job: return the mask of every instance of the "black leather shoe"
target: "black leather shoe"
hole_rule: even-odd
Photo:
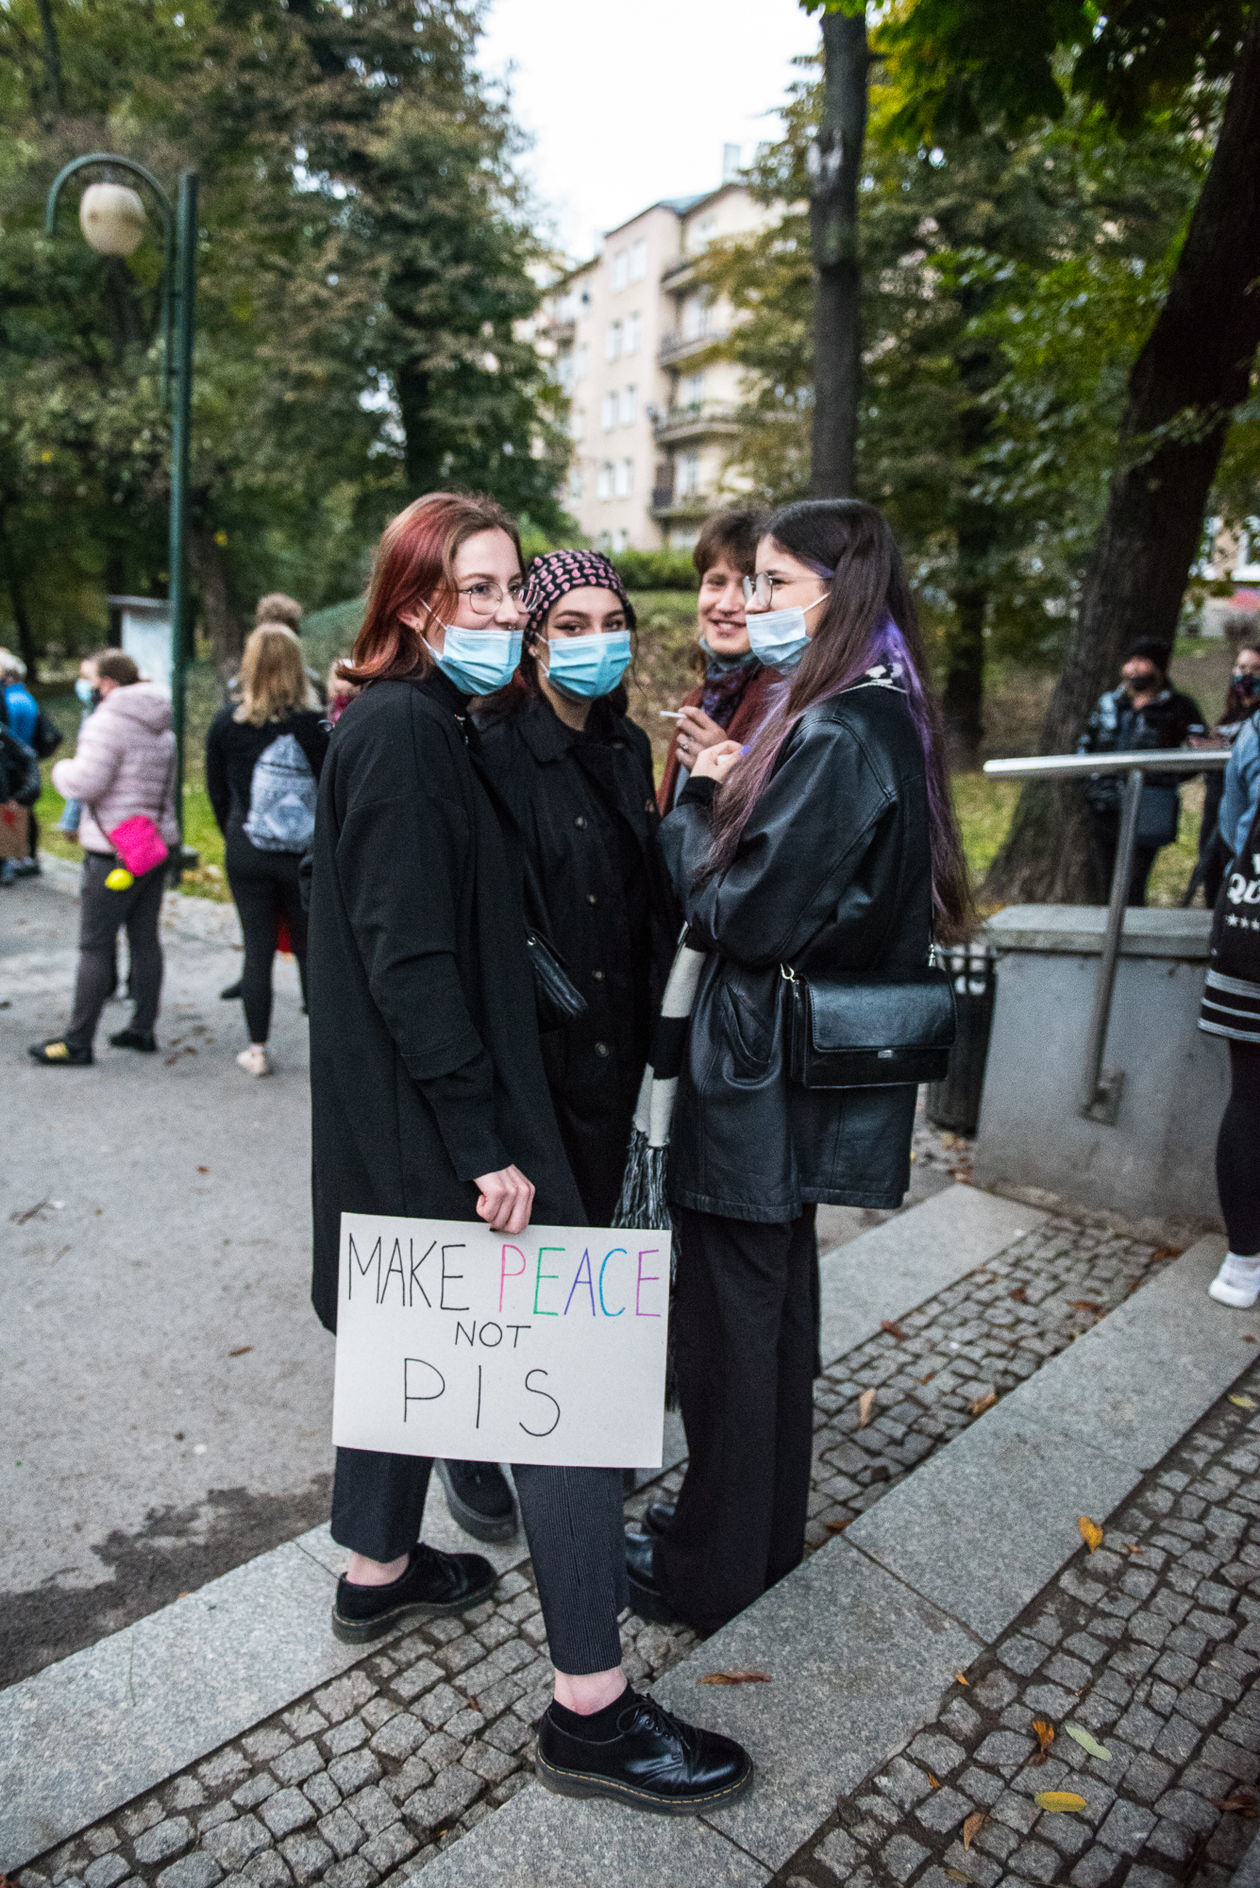
[[[242,996],[242,982],[238,978],[236,982],[220,990],[220,1000],[233,1001],[240,1000]]]
[[[540,1721],[534,1769],[545,1788],[572,1797],[612,1797],[647,1811],[675,1815],[702,1814],[731,1802],[747,1790],[755,1774],[751,1757],[737,1742],[678,1719],[650,1696],[632,1694],[616,1720],[617,1736],[598,1742],[580,1738],[557,1726],[550,1709]]]
[[[490,1596],[497,1581],[497,1573],[483,1557],[473,1554],[447,1554],[421,1543],[412,1548],[408,1568],[396,1581],[380,1587],[351,1584],[344,1576],[339,1580],[332,1616],[332,1633],[345,1643],[364,1643],[382,1636],[408,1617],[450,1615],[465,1612]]]
[[[517,1531],[517,1515],[514,1497],[501,1468],[495,1463],[475,1461],[438,1461],[436,1465],[451,1514],[461,1528],[475,1538],[488,1543],[511,1540]]]
[[[61,1038],[30,1045],[27,1053],[37,1062],[49,1066],[90,1066],[95,1062],[92,1049]]]
[[[130,1028],[125,1028],[109,1036],[110,1045],[122,1049],[128,1049],[144,1053],[155,1053],[158,1047],[153,1031],[143,1032]]]
[[[658,1538],[668,1533],[673,1524],[676,1514],[676,1502],[659,1500],[648,1505],[642,1518],[643,1527],[649,1535]]]
[[[679,1624],[678,1617],[666,1602],[657,1582],[654,1560],[655,1544],[653,1536],[642,1533],[626,1532],[627,1591],[632,1609],[645,1621],[666,1625]]]

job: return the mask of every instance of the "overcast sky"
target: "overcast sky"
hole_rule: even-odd
[[[526,166],[562,244],[575,260],[591,254],[597,232],[612,228],[655,200],[705,191],[720,183],[723,144],[740,143],[747,161],[756,143],[775,134],[774,112],[793,77],[792,56],[817,50],[820,35],[817,17],[806,16],[794,0],[551,0],[492,0],[482,52],[482,69],[500,76],[511,66],[516,121],[536,140]]]

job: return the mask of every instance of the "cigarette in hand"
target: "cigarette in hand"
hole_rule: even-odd
[[[681,718],[681,711],[658,710],[658,717],[677,720]]]

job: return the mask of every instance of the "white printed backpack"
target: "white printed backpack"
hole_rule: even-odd
[[[249,813],[244,823],[244,832],[253,845],[264,851],[302,853],[308,846],[314,833],[317,787],[313,772],[294,734],[279,735],[256,760],[252,775]]]

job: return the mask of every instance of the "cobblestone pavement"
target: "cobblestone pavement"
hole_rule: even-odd
[[[226,1876],[260,1884],[327,1882],[331,1888],[372,1888],[383,1880],[399,1882],[521,1786],[532,1756],[532,1723],[548,1701],[550,1672],[535,1589],[526,1569],[503,1577],[495,1599],[459,1620],[433,1621],[391,1642],[340,1678],[39,1860],[18,1877],[24,1888],[158,1884],[158,1888],[211,1888]],[[842,1359],[817,1383],[817,1460],[808,1539],[814,1547],[876,1501],[923,1459],[1135,1289],[1166,1253],[1093,1220],[1056,1218]],[[630,1677],[649,1684],[696,1644],[694,1633],[642,1624],[631,1614],[623,1629]],[[682,1478],[675,1470],[628,1503],[630,1516]]]
[[[1260,1364],[1183,1439],[1117,1514],[1096,1552],[1081,1551],[1006,1634],[950,1687],[940,1717],[840,1806],[834,1820],[775,1878],[788,1888],[912,1888],[942,1888],[967,1880],[985,1888],[1061,1883],[1090,1888],[1224,1888],[1256,1831],[1260,1745],[1260,1552]],[[1074,1793],[1085,1802],[1079,1811],[1041,1811],[1034,1798],[1045,1791]],[[1095,1739],[1094,1755],[1072,1738],[1072,1727]],[[1047,1729],[1054,1734],[1044,1761],[1039,1752]]]

